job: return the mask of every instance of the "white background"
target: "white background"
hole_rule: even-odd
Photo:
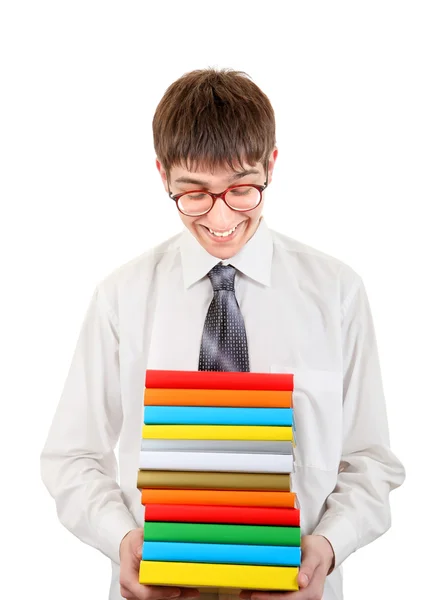
[[[204,2],[12,1],[2,3],[0,11],[0,142],[2,355],[1,516],[2,562],[1,599],[40,598],[47,600],[105,600],[109,594],[110,562],[101,553],[83,544],[58,523],[54,505],[39,477],[39,456],[64,383],[83,317],[96,283],[115,268],[181,229],[181,221],[162,187],[154,162],[151,121],[156,106],[169,83],[188,71],[209,66],[230,67],[245,71],[269,95],[276,112],[279,155],[264,214],[269,226],[345,261],[362,276],[368,291],[375,322],[388,407],[392,447],[407,469],[407,482],[392,494],[393,528],[374,543],[352,555],[345,563],[345,600],[425,597],[425,504],[421,487],[425,478],[426,356],[425,228],[427,144],[426,37],[426,3],[410,1],[306,2]]]

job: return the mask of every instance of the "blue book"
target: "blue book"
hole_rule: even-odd
[[[144,406],[144,423],[148,425],[234,425],[279,426],[292,426],[293,414],[293,408],[258,408],[222,407],[197,407],[153,406]]]
[[[291,566],[300,566],[301,558],[301,547],[256,545],[217,544],[201,543],[167,542],[144,541],[142,548],[142,559],[149,561],[218,563],[258,565]]]

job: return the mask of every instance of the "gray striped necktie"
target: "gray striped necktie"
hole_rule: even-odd
[[[202,337],[199,359],[198,371],[249,371],[249,360],[246,333],[244,322],[235,294],[234,285],[236,270],[232,265],[224,265],[218,262],[208,274],[212,284],[214,295],[207,312]]]

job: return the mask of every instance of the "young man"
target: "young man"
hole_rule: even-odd
[[[292,372],[295,376],[294,409],[298,435],[293,486],[301,502],[302,562],[299,577],[300,590],[289,594],[241,591],[241,598],[342,599],[341,563],[353,552],[383,534],[390,526],[389,492],[404,482],[404,468],[389,448],[388,426],[374,331],[367,295],[361,278],[346,264],[269,228],[262,214],[277,155],[274,114],[267,96],[243,73],[209,69],[190,72],[169,86],[156,111],[153,123],[156,164],[169,198],[167,205],[177,211],[185,227],[182,232],[119,268],[97,285],[84,321],[64,390],[41,457],[42,479],[56,502],[59,520],[78,537],[111,558],[113,571],[110,600],[191,597],[198,591],[138,584],[144,514],[136,484],[141,434],[142,404],[146,369]],[[120,485],[116,480],[115,446],[119,439]],[[216,326],[220,318],[224,329]]]

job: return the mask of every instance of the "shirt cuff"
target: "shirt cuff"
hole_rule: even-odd
[[[119,554],[120,544],[124,536],[131,530],[140,528],[127,509],[125,507],[119,510],[116,509],[113,513],[103,517],[98,526],[99,544],[99,549],[115,563],[120,564],[120,556]]]
[[[335,557],[334,561],[333,570],[340,566],[345,559],[351,554],[357,550],[358,546],[358,536],[351,522],[345,517],[341,515],[332,515],[323,518],[312,532],[313,535],[322,535],[329,541],[333,549]]]

